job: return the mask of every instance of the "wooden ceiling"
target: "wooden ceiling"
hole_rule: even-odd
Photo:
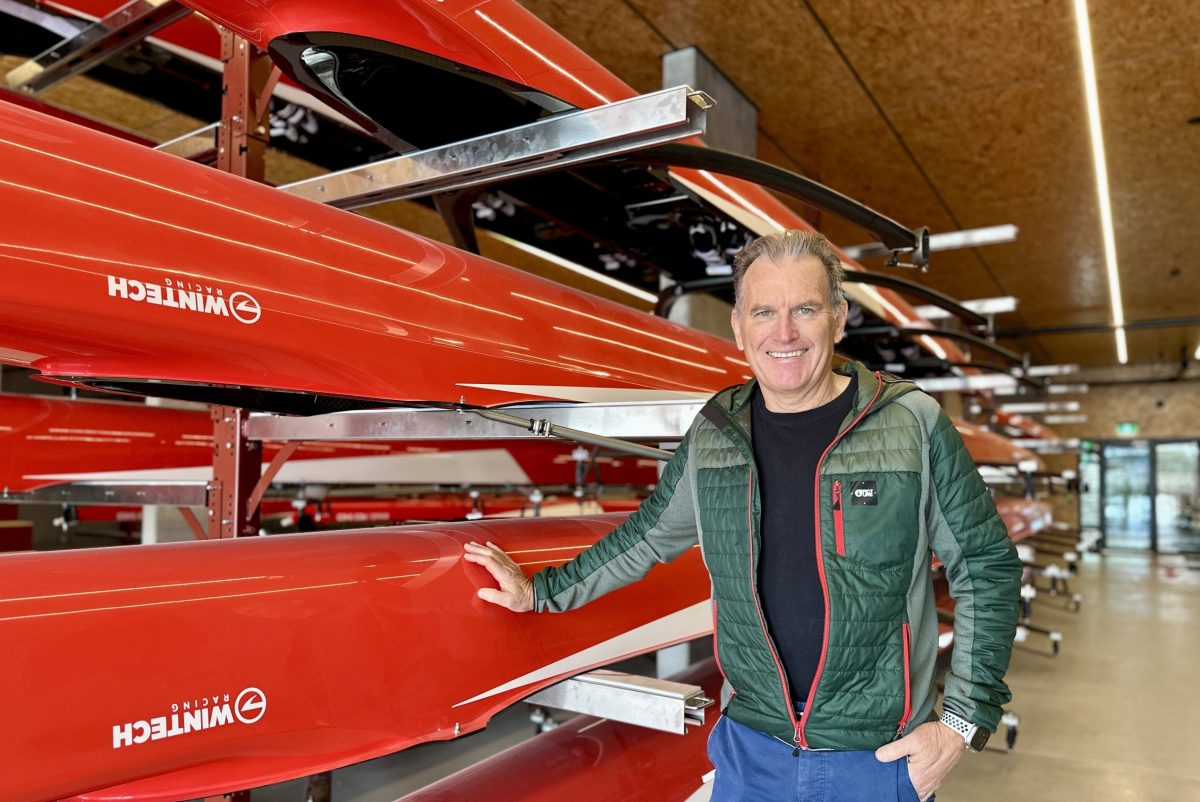
[[[1071,0],[940,0],[741,0],[736,4],[707,0],[522,0],[524,5],[639,91],[660,89],[660,56],[674,49],[697,45],[759,108],[759,157],[811,176],[911,226],[926,225],[934,232],[1012,223],[1021,229],[1017,243],[935,254],[927,274],[904,274],[964,300],[1008,294],[1019,298],[1019,310],[996,320],[1001,330],[1111,323],[1110,308],[1075,20]],[[1130,322],[1200,316],[1200,269],[1191,258],[1188,232],[1200,216],[1200,125],[1187,123],[1200,115],[1200,4],[1192,0],[1091,0],[1092,28],[1126,318]],[[1112,333],[1034,336],[1004,343],[1043,362],[1104,366],[1118,362]],[[1129,330],[1130,363],[1174,362],[1200,347],[1200,326]],[[859,244],[866,235],[840,220],[824,218],[819,226],[839,244]],[[866,266],[883,270],[881,259]]]

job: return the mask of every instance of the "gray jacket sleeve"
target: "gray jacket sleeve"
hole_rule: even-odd
[[[1021,570],[1015,548],[986,487],[961,438],[946,413],[940,412],[930,438],[930,463],[932,482],[929,528],[932,549],[945,566],[951,595],[955,600],[954,644],[950,668],[945,681],[945,706],[982,727],[995,732],[1004,705],[1012,698],[1003,678],[1008,668],[1018,616]]]
[[[692,481],[689,477],[688,462],[689,438],[685,438],[667,465],[654,491],[626,521],[595,544],[564,565],[544,569],[533,576],[535,611],[560,612],[579,607],[615,589],[639,580],[657,563],[671,561],[697,542],[697,530]]]

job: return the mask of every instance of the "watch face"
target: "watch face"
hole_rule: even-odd
[[[973,751],[982,751],[985,747],[990,737],[991,733],[985,729],[978,727],[972,737],[969,746]]]

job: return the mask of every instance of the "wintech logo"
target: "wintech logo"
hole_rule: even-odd
[[[238,695],[234,705],[234,713],[243,724],[253,724],[262,718],[266,710],[266,701],[265,694],[257,688],[247,688]]]
[[[109,297],[220,317],[230,317],[244,324],[254,324],[261,318],[262,308],[258,301],[248,293],[238,290],[226,297],[224,288],[180,279],[164,278],[163,284],[148,283],[134,279],[109,275],[107,279]]]
[[[851,505],[877,505],[878,497],[877,481],[859,481],[851,482],[850,487]]]
[[[249,687],[240,692],[231,704],[230,694],[221,694],[182,701],[172,704],[170,713],[146,719],[116,725],[112,728],[113,750],[148,742],[236,724],[252,725],[262,719],[266,712],[267,702],[264,691],[254,687]]]
[[[261,316],[261,307],[256,299],[243,291],[233,292],[229,299],[229,303],[231,314],[242,323],[251,324],[256,322]]]

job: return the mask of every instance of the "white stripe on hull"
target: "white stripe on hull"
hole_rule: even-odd
[[[711,632],[711,601],[705,600],[624,633],[457,703],[452,707],[457,707],[557,676],[576,674],[587,668],[611,662],[631,654],[642,653],[668,644],[700,637]]]

